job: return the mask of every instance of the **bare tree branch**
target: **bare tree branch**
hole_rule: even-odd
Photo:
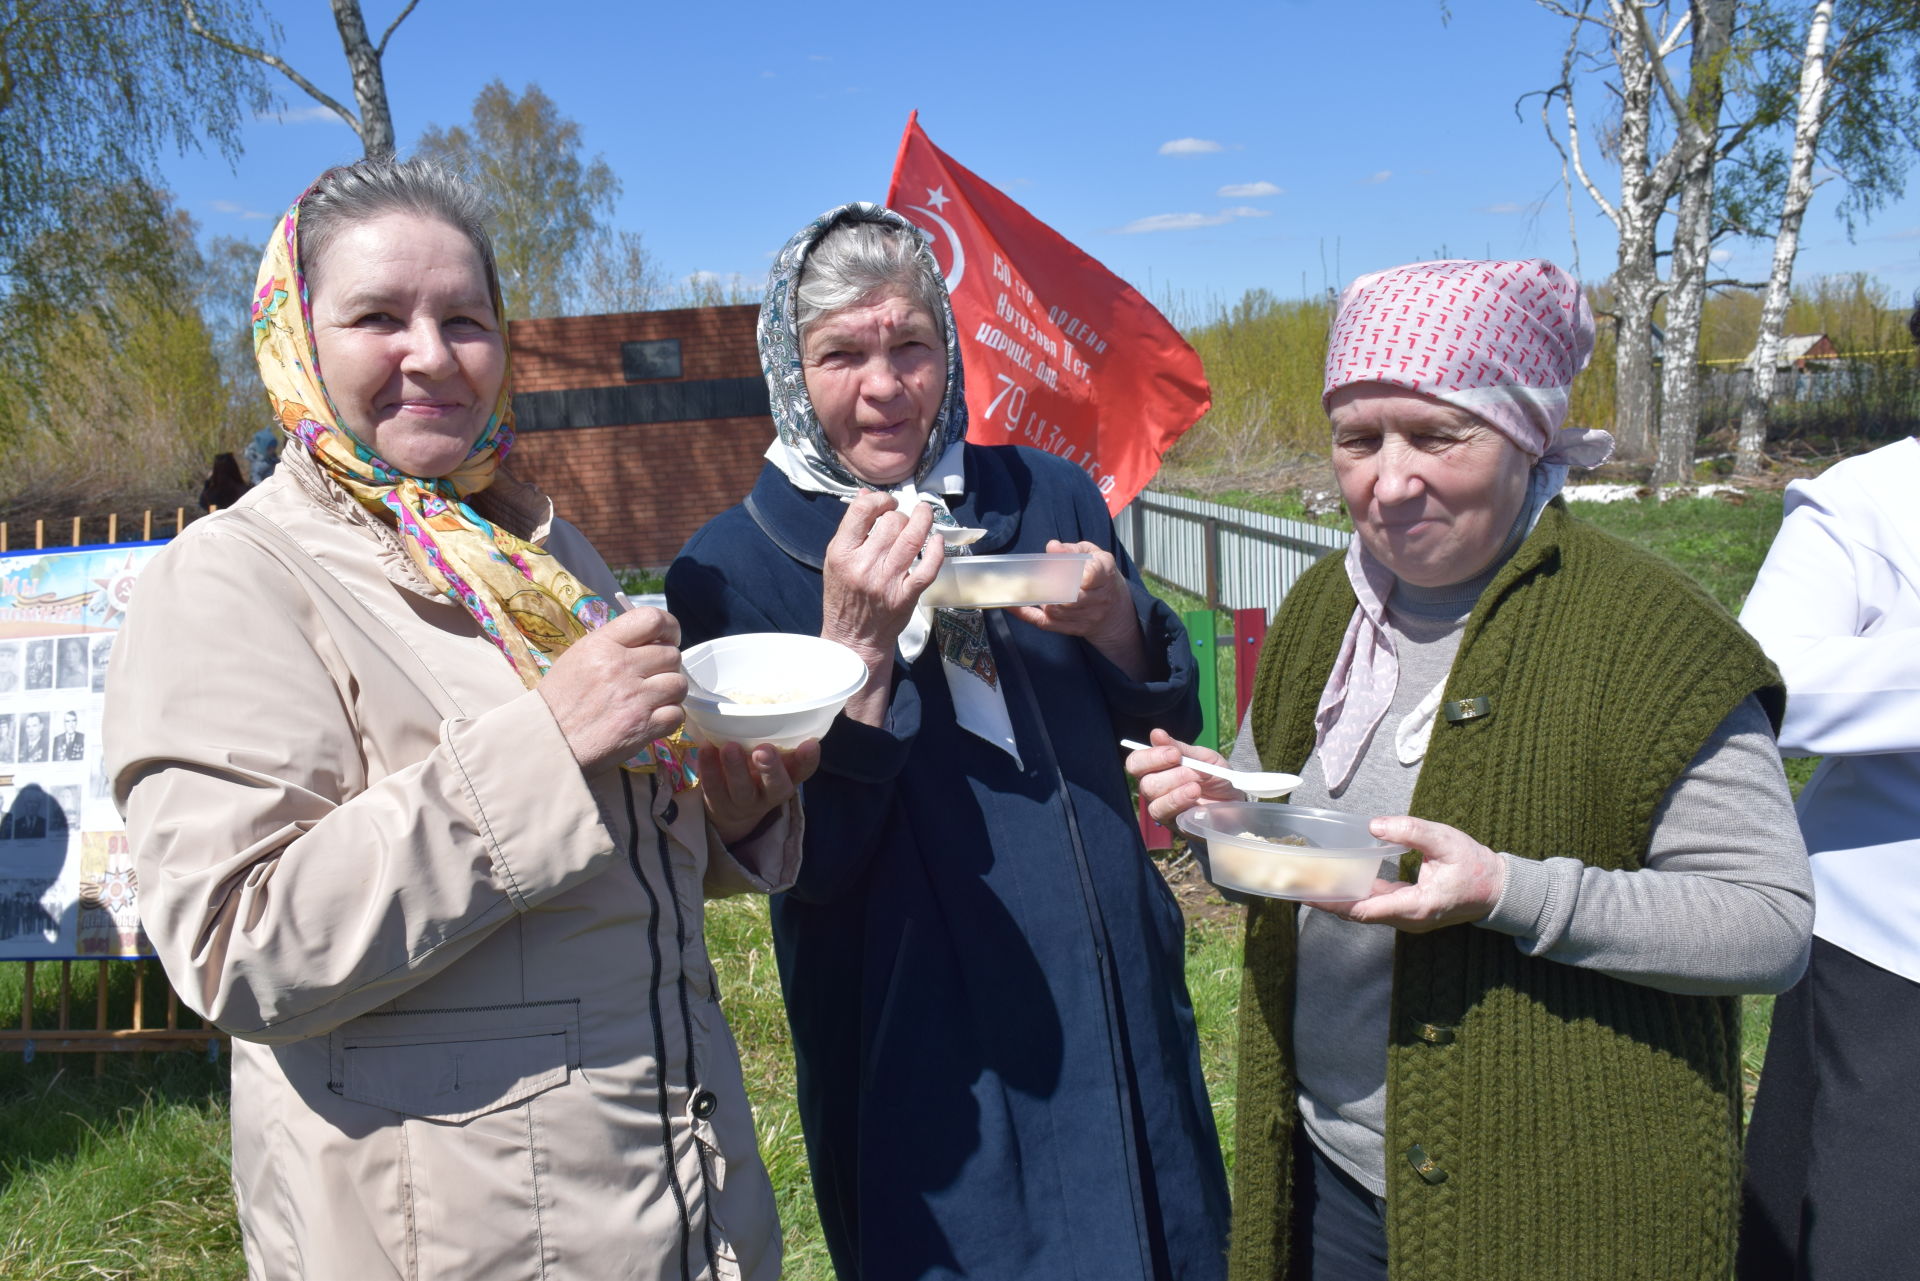
[[[391,37],[404,20],[408,17],[417,5],[420,0],[409,0],[398,16],[396,16],[385,31],[375,47],[375,57],[384,58],[384,52]]]
[[[316,101],[341,117],[364,142],[364,135],[361,122],[355,114],[321,90],[277,55],[236,42],[207,28],[202,22],[191,0],[181,0],[183,12],[190,29],[207,41],[234,54],[251,59],[279,71]]]

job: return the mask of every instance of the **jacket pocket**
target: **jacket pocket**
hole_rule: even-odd
[[[516,1105],[567,1082],[580,1061],[577,999],[508,1005],[376,1012],[347,1023],[329,1035],[330,1088],[344,1098],[427,1120],[456,1123]]]

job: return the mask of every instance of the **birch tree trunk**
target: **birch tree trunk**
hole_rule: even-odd
[[[1749,476],[1760,470],[1767,431],[1769,410],[1776,388],[1776,368],[1791,291],[1793,269],[1804,215],[1814,189],[1812,175],[1829,83],[1826,54],[1834,7],[1833,0],[1818,0],[1810,16],[1794,130],[1794,145],[1766,295],[1743,406],[1736,448],[1736,473]]]
[[[1612,428],[1620,457],[1640,462],[1653,455],[1657,385],[1653,348],[1653,314],[1666,288],[1659,276],[1655,237],[1668,200],[1693,157],[1699,131],[1665,74],[1664,61],[1685,39],[1693,17],[1689,10],[1657,34],[1646,20],[1645,0],[1605,0],[1605,17],[1596,14],[1589,0],[1570,5],[1558,0],[1537,0],[1543,7],[1576,24],[1562,65],[1562,82],[1545,93],[1543,104],[1557,98],[1564,101],[1567,139],[1562,155],[1594,203],[1614,225],[1618,236],[1617,263],[1612,276],[1616,346],[1615,414]],[[1613,149],[1620,168],[1619,203],[1609,201],[1584,164],[1573,86],[1580,31],[1592,25],[1604,28],[1618,75],[1619,114]],[[1656,157],[1653,153],[1653,116],[1657,90],[1676,110],[1677,137]],[[1738,0],[1696,0],[1700,3],[1734,3]],[[1560,147],[1549,126],[1549,138]]]
[[[275,53],[241,43],[206,25],[192,0],[181,0],[181,8],[189,29],[207,41],[234,54],[277,70],[315,101],[341,117],[360,138],[365,156],[391,156],[395,150],[395,138],[381,66],[385,49],[394,32],[420,2],[410,0],[388,26],[377,43],[369,38],[359,0],[329,0],[351,73],[358,114],[328,94]]]
[[[377,49],[369,37],[359,0],[330,0],[352,79],[356,104],[359,110],[359,135],[367,157],[392,156],[396,150],[394,131],[384,81],[382,62],[383,48]]]
[[[1616,371],[1614,435],[1622,458],[1640,460],[1652,454],[1656,382],[1653,349],[1653,314],[1661,292],[1656,256],[1656,230],[1666,191],[1655,189],[1649,163],[1652,106],[1654,87],[1651,59],[1656,54],[1645,46],[1638,25],[1616,4],[1613,43],[1621,80],[1619,147],[1621,193],[1617,219],[1618,251],[1613,283],[1616,295]]]
[[[1688,152],[1675,224],[1668,288],[1659,434],[1652,482],[1658,486],[1690,483],[1698,431],[1700,330],[1711,250],[1715,145],[1722,102],[1723,67],[1728,54],[1736,0],[1694,0],[1688,101],[1679,104],[1681,142]]]

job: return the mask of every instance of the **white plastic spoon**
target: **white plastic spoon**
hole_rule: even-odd
[[[1241,771],[1205,762],[1182,754],[1181,760],[1183,764],[1197,771],[1221,778],[1252,799],[1267,799],[1287,795],[1299,785],[1302,779],[1288,773]],[[1120,740],[1121,746],[1136,750],[1154,750],[1150,745],[1124,738]]]

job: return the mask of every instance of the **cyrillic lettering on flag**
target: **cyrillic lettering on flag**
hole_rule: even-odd
[[[1032,446],[1071,460],[1091,474],[1113,513],[1125,506],[1154,476],[1166,451],[1210,406],[1210,392],[1198,355],[1154,306],[1104,266],[933,145],[918,125],[916,111],[907,123],[889,188],[888,205],[928,234],[952,296],[966,381],[970,442]]]

